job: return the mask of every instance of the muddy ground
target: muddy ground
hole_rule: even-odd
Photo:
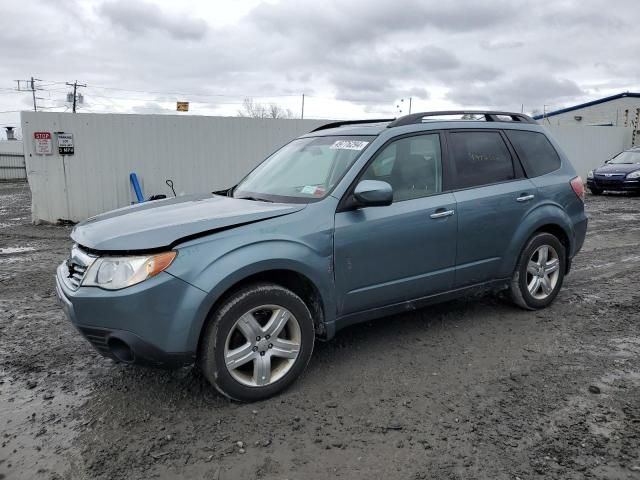
[[[30,225],[30,194],[25,184],[0,184],[0,479],[56,479],[60,478],[141,479],[155,478],[254,479],[380,478],[429,479],[640,478],[640,197],[616,195],[586,198],[590,224],[587,240],[558,299],[547,311],[525,312],[493,297],[451,303],[348,328],[332,342],[318,344],[307,372],[289,391],[273,399],[254,404],[229,403],[191,369],[169,372],[117,365],[99,356],[66,320],[54,297],[54,268],[70,252],[69,228]]]

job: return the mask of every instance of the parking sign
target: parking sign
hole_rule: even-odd
[[[74,149],[73,134],[69,133],[57,133],[59,155],[74,155]]]

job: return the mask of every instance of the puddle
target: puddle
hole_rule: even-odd
[[[34,251],[36,249],[33,247],[8,247],[4,248],[0,248],[0,255],[4,255],[3,254],[7,255],[26,252]]]
[[[631,213],[628,213],[624,214],[618,214],[616,218],[622,221],[636,221],[640,219],[640,215],[638,214]]]
[[[32,255],[20,255],[18,256],[12,256],[0,257],[0,264],[7,264],[20,263],[29,261],[33,261],[37,260],[36,256]]]

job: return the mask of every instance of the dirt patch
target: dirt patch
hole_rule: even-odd
[[[55,300],[53,272],[70,251],[69,228],[29,225],[29,192],[25,185],[0,183],[0,478],[32,479],[77,478],[172,478],[251,479],[292,478],[523,479],[640,478],[640,227],[637,222],[640,198],[625,196],[586,197],[591,229],[557,302],[548,310],[527,313],[491,296],[474,301],[458,301],[349,328],[331,342],[318,344],[307,373],[289,391],[268,401],[247,405],[227,402],[191,368],[170,372],[117,365],[99,356],[65,319]]]

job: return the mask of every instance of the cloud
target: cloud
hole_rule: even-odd
[[[516,40],[504,40],[500,41],[490,40],[482,40],[479,44],[481,47],[487,50],[515,49],[521,48],[525,46],[525,42]]]
[[[204,20],[183,15],[172,15],[161,11],[157,5],[143,0],[111,0],[99,6],[97,11],[115,26],[119,27],[132,34],[137,35],[143,34],[150,30],[155,30],[165,33],[178,40],[201,40],[207,32],[207,25]]]
[[[138,105],[134,105],[131,109],[131,113],[142,114],[175,114],[176,112],[175,108],[167,108],[167,107],[155,102],[148,102]]]
[[[43,103],[54,105],[64,102],[66,80],[86,83],[85,101],[109,111],[158,111],[176,100],[189,100],[205,112],[233,115],[245,96],[267,103],[275,101],[285,108],[298,109],[302,92],[310,96],[304,114],[324,118],[382,114],[394,109],[399,98],[414,97],[413,109],[449,109],[459,107],[476,107],[542,109],[544,104],[557,108],[622,91],[640,91],[639,35],[630,21],[638,11],[637,0],[618,0],[614,9],[606,0],[541,2],[518,0],[407,0],[400,3],[381,0],[282,0],[278,2],[252,0],[255,9],[222,0],[172,2],[156,0],[67,0],[63,8],[47,0],[31,0],[18,7],[3,10],[0,20],[0,44],[5,45],[0,69],[1,87],[13,87],[12,79],[35,77],[59,82],[63,85],[44,82]],[[28,93],[0,94],[0,110],[17,110]],[[236,9],[234,20],[218,22],[219,16]],[[0,123],[9,121],[0,115]]]
[[[447,95],[450,100],[456,103],[469,106],[482,107],[510,110],[517,109],[518,104],[531,105],[541,101],[545,104],[553,105],[566,100],[576,99],[586,93],[574,82],[566,79],[557,79],[550,77],[523,76],[497,82],[488,89],[486,84],[466,87],[461,86],[451,89]]]
[[[473,0],[459,0],[455,2],[443,2],[439,0],[405,0],[400,4],[386,1],[354,0],[347,2],[332,1],[316,2],[302,2],[295,0],[286,0],[278,4],[265,3],[254,9],[248,19],[266,33],[277,32],[285,36],[294,35],[326,44],[340,44],[345,45],[370,43],[383,36],[400,32],[424,31],[428,29],[435,29],[448,32],[462,32],[487,30],[508,20],[519,12],[522,1],[497,0],[492,2],[484,2]]]

